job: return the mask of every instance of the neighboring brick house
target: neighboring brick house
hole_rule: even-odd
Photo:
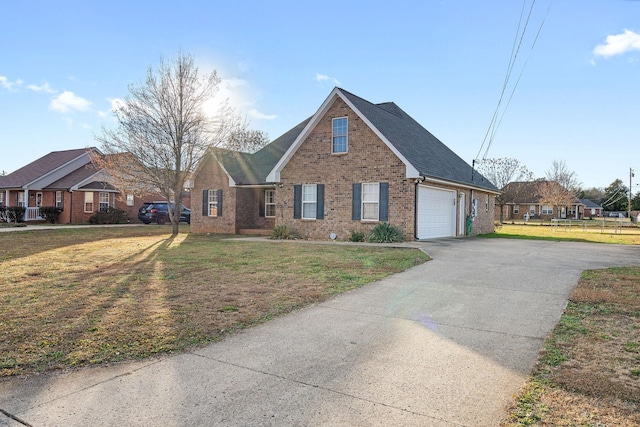
[[[526,214],[529,218],[536,219],[550,219],[554,218],[569,219],[580,219],[585,217],[585,204],[577,198],[570,205],[555,207],[541,203],[541,197],[539,193],[539,186],[542,181],[533,181],[531,182],[513,182],[506,185],[502,190],[503,197],[509,197],[509,201],[504,205],[503,214],[503,221],[515,219],[524,219]],[[500,206],[496,206],[495,211],[495,219],[500,220]],[[560,186],[554,182],[548,184]]]
[[[52,152],[13,172],[0,178],[0,206],[21,206],[26,208],[24,220],[27,222],[44,220],[39,215],[39,207],[54,206],[62,209],[57,222],[63,224],[86,224],[92,215],[109,207],[116,207],[125,211],[132,220],[137,220],[137,207],[144,200],[132,195],[121,196],[118,190],[108,183],[108,178],[91,163],[91,152],[100,153],[95,147]]]
[[[399,228],[407,240],[489,233],[494,229],[493,216],[495,195],[500,192],[487,180],[397,106],[393,103],[374,104],[336,87],[315,114],[254,154],[240,153],[218,148],[212,148],[199,165],[194,175],[193,207],[203,206],[192,210],[191,232],[266,233],[278,225],[288,225],[304,238],[318,240],[329,239],[348,240],[353,231],[368,232],[376,224],[384,221]]]
[[[599,205],[593,201],[589,199],[580,199],[580,202],[583,206],[583,213],[580,218],[586,218],[601,217],[603,212],[603,207]]]

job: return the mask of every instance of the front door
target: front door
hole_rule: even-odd
[[[43,194],[42,192],[37,192],[36,195],[36,207],[38,207],[38,208],[42,206],[42,202]]]

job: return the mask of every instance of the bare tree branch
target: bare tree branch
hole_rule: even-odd
[[[117,188],[128,193],[139,194],[158,193],[175,203],[177,215],[169,211],[174,235],[178,232],[179,215],[185,183],[209,147],[219,145],[228,140],[231,134],[244,128],[245,124],[225,100],[212,114],[205,111],[213,97],[218,93],[221,80],[215,71],[201,76],[191,56],[181,54],[170,62],[161,61],[157,69],[149,67],[144,84],[129,86],[129,94],[113,113],[118,126],[112,129],[102,128],[102,135],[96,137],[105,156],[96,156],[93,161],[111,176]]]

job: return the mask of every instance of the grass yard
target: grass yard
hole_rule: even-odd
[[[224,236],[181,233],[172,239],[166,226],[141,226],[108,228],[81,228],[0,233],[0,377],[141,358],[156,354],[175,352],[221,339],[227,334],[395,273],[425,262],[429,258],[419,250],[364,246],[302,244],[293,242],[249,242],[239,239],[225,240]]]
[[[640,426],[640,267],[586,271],[570,297],[569,303],[558,325],[546,342],[533,374],[524,389],[516,398],[505,426],[606,426],[627,427]]]
[[[571,295],[568,305],[560,321],[546,342],[535,369],[525,387],[515,399],[503,426],[586,426],[598,427],[611,426],[640,426],[640,267],[586,271]],[[489,237],[578,241],[640,245],[640,228],[626,227],[604,233],[596,227],[562,227],[505,224]]]
[[[549,225],[521,224],[504,224],[496,228],[496,232],[482,237],[490,238],[542,239],[544,240],[571,241],[603,243],[640,245],[640,228],[635,226],[615,227],[610,226],[605,228],[600,227],[600,223],[594,221],[590,226],[584,227],[579,224],[567,225],[569,224],[560,224],[556,226]]]

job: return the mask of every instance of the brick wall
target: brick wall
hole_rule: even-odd
[[[337,99],[292,157],[281,173],[282,188],[278,188],[276,192],[277,213],[275,225],[286,225],[292,227],[304,238],[319,240],[328,240],[331,233],[335,233],[338,240],[348,240],[352,231],[361,231],[366,233],[378,222],[352,221],[352,184],[363,182],[389,182],[389,223],[401,229],[406,240],[414,240],[414,214],[415,185],[412,180],[405,179],[405,166],[395,155],[373,132],[341,99]],[[314,220],[293,219],[293,187],[297,184],[325,184],[324,219]],[[332,118],[348,116],[348,151],[343,154],[331,154],[332,134]]]
[[[199,166],[194,182],[194,187],[191,193],[191,202],[192,210],[190,231],[197,233],[224,233],[235,234],[237,230],[235,209],[236,203],[236,188],[229,187],[228,177],[212,155],[207,154]],[[223,198],[222,215],[217,217],[202,216],[203,189],[222,189],[223,193]]]

